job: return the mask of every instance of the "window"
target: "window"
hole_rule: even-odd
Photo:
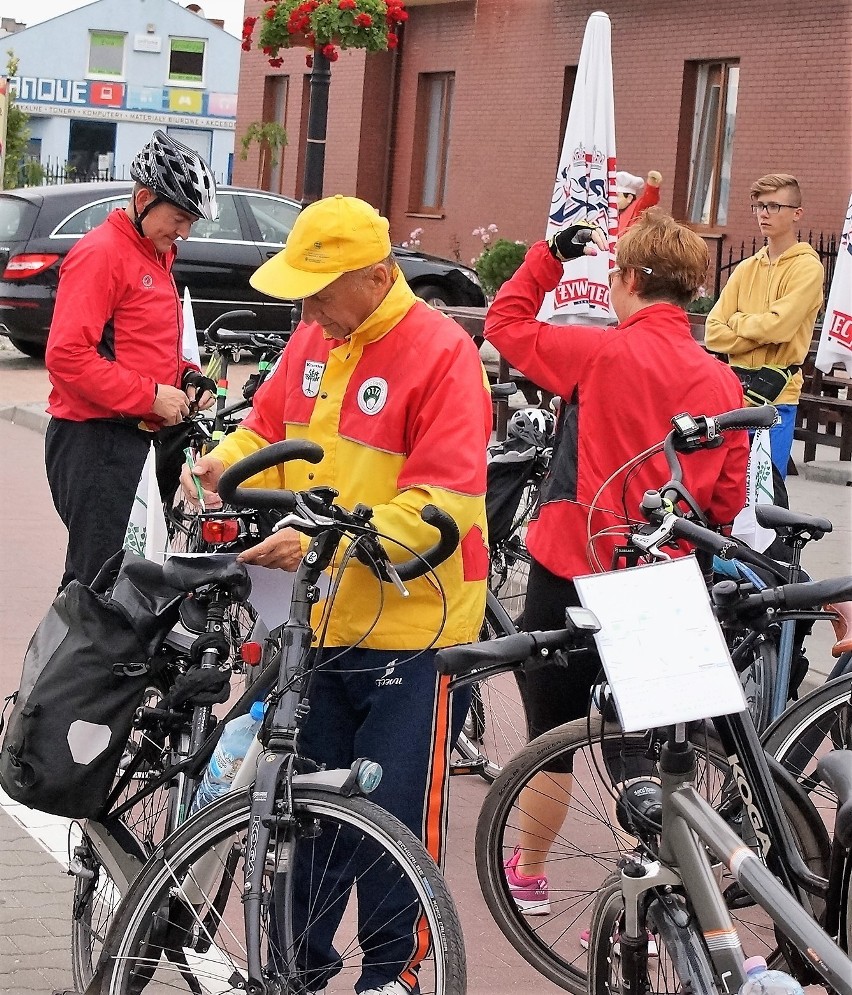
[[[560,128],[558,136],[557,155],[557,170],[561,157],[561,152],[566,130],[569,113],[577,78],[577,66],[567,66],[564,72],[562,102],[560,124]]]
[[[121,33],[91,30],[89,34],[89,52],[88,75],[93,76],[111,78],[123,78],[124,72],[124,53],[125,35]]]
[[[113,198],[90,204],[70,216],[50,236],[82,236],[102,223],[113,209],[126,207],[129,201],[129,195],[117,198]]]
[[[169,82],[181,84],[203,85],[204,70],[205,41],[197,39],[171,38],[168,78]]]
[[[219,217],[215,222],[201,219],[193,224],[191,231],[191,239],[243,241],[243,236],[235,202],[233,195],[221,192],[216,196],[219,208]]]
[[[411,189],[410,212],[420,214],[436,214],[442,212],[446,194],[450,125],[454,79],[454,73],[421,74],[418,83],[415,137],[419,144],[415,151]]]
[[[301,208],[299,204],[271,197],[252,195],[246,195],[244,201],[260,230],[261,238],[264,242],[281,245],[285,243],[300,212]]]
[[[713,226],[727,224],[730,177],[737,100],[739,65],[732,61],[695,64],[695,94],[692,125],[686,217],[689,222]]]

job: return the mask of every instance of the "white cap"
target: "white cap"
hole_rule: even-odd
[[[616,174],[616,193],[632,194],[637,197],[642,193],[646,182],[640,177],[629,173],[625,171],[618,171]]]

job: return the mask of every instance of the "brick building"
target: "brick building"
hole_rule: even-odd
[[[468,262],[481,246],[471,230],[494,222],[502,236],[531,242],[543,234],[586,20],[599,5],[588,0],[408,0],[409,15],[398,51],[368,55],[348,50],[332,65],[324,191],[364,196],[389,216],[397,242],[420,226],[422,249]],[[803,232],[839,232],[852,179],[852,0],[824,0],[807,8],[786,0],[719,0],[709,5],[683,0],[649,4],[643,0],[621,0],[608,11],[611,17],[618,165],[642,176],[655,167],[663,174],[662,206],[727,250],[756,234],[747,194],[752,179],[769,171],[797,174],[804,193]],[[260,173],[256,150],[235,168],[235,180],[301,197],[309,79],[304,50],[285,51],[283,67],[273,70],[255,49],[242,57],[236,137],[253,121],[278,120],[288,128],[289,144],[278,167]],[[246,0],[246,15],[263,13],[264,2]]]

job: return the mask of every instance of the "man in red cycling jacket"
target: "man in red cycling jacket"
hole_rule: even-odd
[[[134,497],[153,435],[159,427],[180,423],[195,400],[201,408],[213,402],[206,378],[182,358],[182,306],[171,272],[178,238],[187,238],[192,224],[200,218],[215,220],[218,215],[215,181],[207,164],[193,151],[158,131],[132,161],[130,173],[136,182],[127,208],[114,211],[70,251],[62,265],[45,359],[52,386],[47,409],[52,417],[46,433],[45,456],[47,476],[54,503],[69,535],[62,589],[73,579],[89,585],[105,562],[122,547]]]

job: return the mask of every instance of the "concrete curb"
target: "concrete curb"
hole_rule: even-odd
[[[0,418],[43,435],[45,434],[50,418],[46,411],[46,406],[42,404],[27,404],[23,405],[16,405],[0,408]]]
[[[813,461],[815,462],[797,464],[797,468],[801,476],[808,480],[819,483],[827,483],[852,487],[852,463],[847,463],[824,461]]]

